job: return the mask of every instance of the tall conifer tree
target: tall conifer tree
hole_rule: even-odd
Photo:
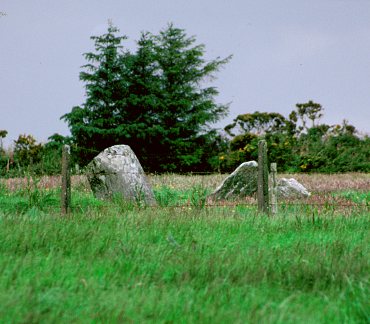
[[[84,66],[87,71],[80,73],[80,79],[86,83],[87,101],[80,107],[74,107],[71,112],[61,117],[69,123],[73,139],[77,146],[81,160],[86,163],[94,154],[90,153],[92,148],[97,152],[111,145],[120,143],[130,145],[146,169],[152,171],[187,171],[205,167],[208,162],[210,149],[217,139],[217,133],[209,126],[227,114],[228,106],[215,104],[215,96],[219,93],[215,87],[204,87],[204,82],[212,79],[221,66],[227,63],[231,58],[213,60],[207,63],[204,58],[205,50],[204,45],[195,45],[195,38],[187,36],[184,30],[175,27],[171,24],[157,35],[142,33],[137,45],[137,50],[133,54],[122,50],[121,43],[126,37],[114,35],[119,31],[110,24],[107,34],[92,38],[95,42],[95,53],[88,53],[84,55],[90,63]]]

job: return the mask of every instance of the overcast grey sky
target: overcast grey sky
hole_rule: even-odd
[[[73,107],[84,103],[84,86],[79,80],[80,66],[85,63],[82,53],[93,50],[93,44],[89,36],[105,33],[108,18],[129,38],[127,46],[133,49],[141,31],[159,32],[171,21],[177,27],[185,29],[189,36],[195,35],[198,43],[205,43],[208,59],[233,55],[233,60],[221,70],[215,83],[220,93],[217,101],[221,103],[231,102],[229,117],[217,126],[224,126],[239,114],[258,111],[273,111],[286,115],[298,104],[311,99],[322,104],[325,110],[325,116],[322,121],[329,124],[341,123],[344,118],[363,132],[370,133],[370,0],[253,0],[64,0],[0,0],[0,11],[7,15],[0,15],[0,129],[8,130],[7,146],[22,133],[34,135],[38,141],[44,141],[54,133],[69,134],[68,126],[58,119]]]

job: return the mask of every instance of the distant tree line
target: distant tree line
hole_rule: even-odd
[[[31,135],[21,134],[14,142],[13,148],[4,149],[2,145],[0,148],[0,176],[5,177],[14,177],[23,176],[28,174],[47,175],[53,175],[60,174],[61,170],[61,160],[62,146],[65,144],[70,143],[70,138],[55,134],[49,137],[47,143],[38,143],[36,139]],[[0,138],[2,133],[0,129]]]
[[[216,103],[217,88],[204,85],[213,79],[217,71],[232,58],[204,60],[205,45],[195,45],[195,37],[188,37],[184,30],[176,28],[171,24],[157,35],[146,32],[142,33],[135,52],[130,52],[121,45],[128,37],[117,35],[118,29],[110,24],[106,34],[92,37],[96,51],[84,54],[87,61],[79,78],[85,83],[86,101],[61,117],[70,126],[71,136],[52,135],[45,144],[38,143],[33,136],[24,134],[17,139],[12,150],[4,150],[1,140],[7,136],[6,130],[0,131],[0,176],[18,176],[30,171],[37,174],[60,174],[61,149],[64,144],[71,145],[73,164],[83,167],[103,149],[116,144],[127,144],[133,149],[147,172],[229,172],[245,161],[257,159],[257,146],[260,139],[267,140],[269,160],[277,163],[279,171],[298,172],[329,172],[370,171],[370,140],[368,136],[359,137],[355,127],[344,121],[342,125],[328,125],[319,123],[324,108],[316,102],[298,103],[288,117],[277,113],[257,112],[238,115],[223,131],[212,128],[212,124],[227,116],[228,105]]]
[[[269,160],[278,164],[279,171],[294,172],[323,172],[327,173],[342,172],[370,172],[370,139],[367,135],[362,137],[358,136],[355,127],[344,120],[341,125],[332,125],[320,124],[319,120],[323,115],[323,109],[321,105],[312,101],[305,103],[298,103],[293,111],[286,117],[276,113],[257,112],[240,115],[235,118],[232,124],[226,126],[225,130],[229,136],[228,153],[222,156],[222,169],[228,170],[234,168],[243,161],[256,160],[258,143],[259,139],[266,139],[268,147]]]
[[[292,112],[288,118],[277,113],[257,112],[240,115],[235,118],[232,124],[225,126],[225,135],[219,135],[212,150],[207,153],[209,163],[204,163],[202,169],[192,169],[208,172],[230,172],[244,161],[257,160],[258,140],[263,139],[267,140],[269,161],[278,163],[279,172],[321,172],[326,173],[349,172],[370,172],[370,138],[366,136],[358,136],[355,127],[345,121],[340,125],[313,124],[309,126],[301,120],[308,117],[306,114],[300,115],[296,112]],[[59,174],[61,169],[61,148],[65,144],[75,147],[72,138],[54,134],[48,140],[45,144],[38,143],[32,135],[20,135],[15,142],[12,150],[0,147],[0,176],[4,177],[21,176],[30,172],[41,175],[45,174],[52,175]],[[78,155],[73,154],[74,165],[78,165],[79,159]],[[4,138],[7,131],[0,131],[0,138]],[[160,158],[165,164],[165,155]],[[190,166],[188,170],[192,171]]]

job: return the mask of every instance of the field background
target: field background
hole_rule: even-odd
[[[73,206],[72,213],[66,217],[61,217],[59,204],[60,190],[58,177],[11,179],[0,180],[0,317],[2,321],[16,323],[84,322],[222,323],[302,323],[369,323],[369,290],[370,256],[369,224],[370,174],[316,175],[293,175],[313,193],[308,200],[280,203],[278,216],[272,217],[259,215],[253,198],[231,204],[218,204],[207,207],[206,194],[216,188],[225,175],[154,175],[148,176],[160,205],[154,209],[116,198],[109,202],[98,201],[92,195],[83,176],[74,176],[72,195]]]
[[[289,178],[293,177],[304,185],[312,192],[320,192],[344,190],[348,189],[365,190],[370,190],[370,173],[318,174],[312,173],[308,174],[302,173],[294,174],[278,174],[278,178]],[[200,174],[195,173],[186,175],[170,174],[165,174],[157,175],[149,174],[148,178],[152,186],[172,186],[177,189],[186,189],[198,184],[201,184],[207,187],[215,189],[228,174]],[[22,178],[0,179],[0,183],[7,186],[10,189],[19,189],[24,188],[27,183],[27,177]],[[44,176],[38,178],[40,187],[47,188],[55,188],[60,186],[60,177],[56,176]],[[72,176],[72,184],[75,186],[81,184],[88,187],[87,181],[84,176]]]

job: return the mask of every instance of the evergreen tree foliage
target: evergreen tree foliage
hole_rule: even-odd
[[[66,144],[70,145],[70,138],[62,135],[55,133],[48,137],[48,141],[43,145],[43,153],[42,164],[40,165],[41,173],[51,175],[60,174],[62,167],[61,163],[62,151],[63,146]]]
[[[186,171],[208,167],[212,158],[209,154],[213,145],[220,141],[219,135],[209,126],[224,116],[228,110],[228,106],[216,104],[215,98],[219,91],[214,87],[205,87],[203,82],[213,78],[215,73],[231,58],[222,59],[218,58],[209,62],[204,59],[205,49],[204,45],[196,45],[195,37],[188,37],[183,29],[175,28],[172,24],[157,35],[146,32],[141,34],[135,53],[124,51],[121,44],[126,37],[117,35],[118,29],[110,25],[106,34],[92,37],[95,43],[95,52],[84,54],[88,61],[80,75],[80,79],[86,84],[86,101],[83,105],[75,107],[62,117],[70,126],[74,148],[81,164],[85,164],[100,151],[114,144],[129,144],[139,158],[146,170],[153,171]]]
[[[122,65],[123,57],[130,58],[130,54],[122,52],[121,41],[127,38],[124,36],[117,36],[118,29],[110,24],[107,33],[99,37],[95,36],[90,38],[95,42],[95,52],[84,53],[84,57],[89,63],[83,66],[84,71],[80,73],[80,80],[85,83],[86,93],[86,102],[81,106],[75,106],[70,113],[64,115],[61,118],[67,121],[71,129],[72,137],[74,144],[74,150],[80,161],[86,162],[102,150],[114,144],[117,144],[121,135],[121,128],[122,112],[126,106],[127,91],[126,80],[123,75],[126,71],[125,66]]]

